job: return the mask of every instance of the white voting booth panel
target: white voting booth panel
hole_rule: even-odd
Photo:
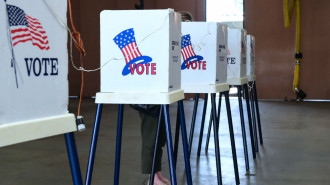
[[[242,29],[228,29],[228,53],[227,60],[228,64],[227,73],[227,81],[228,83],[233,85],[237,84],[241,84],[242,80],[242,78],[246,78],[246,31]]]
[[[226,83],[227,79],[227,54],[226,50],[227,46],[227,26],[216,22],[182,22],[181,54],[182,62],[181,67],[181,85],[185,92],[192,93],[197,93],[221,91],[222,84]],[[225,85],[226,90],[229,85]]]
[[[175,94],[180,91],[179,97],[184,96],[180,89],[180,81],[181,75],[180,66],[181,62],[180,53],[181,18],[180,14],[176,13],[170,8],[165,10],[105,10],[101,12],[100,19],[101,67],[101,92],[96,94],[96,103],[139,103],[142,98],[147,102],[157,104],[153,101],[149,101],[154,94],[162,94],[166,100],[168,94]]]
[[[247,76],[249,79],[249,81],[254,81],[255,79],[255,36],[251,35],[247,35],[247,51],[246,68]]]
[[[8,0],[0,2],[0,56],[1,60],[0,65],[0,146],[12,144],[68,132],[75,131],[76,127],[73,114],[68,114],[68,82],[67,78],[68,70],[67,35],[66,30],[58,21],[48,8],[43,0],[32,0],[26,1]],[[62,20],[66,21],[66,15],[67,5],[66,0],[57,0],[53,1],[48,1],[56,13]]]

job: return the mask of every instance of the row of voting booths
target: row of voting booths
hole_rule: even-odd
[[[229,99],[229,85],[235,85],[247,87],[244,93],[248,93],[247,84],[251,82],[250,87],[255,85],[254,64],[255,38],[246,34],[245,30],[237,29],[228,29],[226,25],[214,22],[181,22],[181,15],[170,8],[165,10],[120,10],[116,11],[108,10],[102,11],[100,15],[101,75],[101,90],[96,95],[97,108],[88,164],[86,175],[85,184],[91,184],[92,174],[103,104],[119,104],[118,108],[115,169],[114,184],[119,184],[119,179],[122,127],[124,120],[123,113],[125,104],[161,104],[160,119],[164,119],[166,131],[168,158],[171,177],[171,184],[176,185],[175,167],[177,155],[179,129],[181,128],[182,141],[187,179],[187,184],[192,184],[192,178],[190,168],[190,160],[192,140],[191,135],[194,131],[190,131],[190,136],[188,141],[183,105],[184,93],[196,93],[197,98],[200,93],[206,94],[203,110],[203,120],[201,124],[204,125],[208,94],[211,98],[210,129],[212,124],[214,133],[218,132],[220,104],[217,109],[215,98],[217,93],[225,96],[235,172],[236,185],[239,181],[236,151]],[[74,114],[68,113],[68,63],[67,32],[66,27],[61,24],[66,22],[66,13],[67,8],[65,0],[51,1],[32,0],[28,3],[15,0],[0,1],[1,14],[0,31],[1,42],[0,56],[3,62],[0,62],[0,101],[0,147],[65,133],[66,145],[70,161],[73,183],[77,185],[83,184],[73,133],[77,128]],[[173,146],[168,104],[178,103],[178,110],[174,148]],[[221,184],[221,171],[219,141],[218,135],[214,134],[217,166],[218,184]],[[255,141],[256,127],[254,120],[249,120],[250,131],[253,147],[259,143]],[[194,110],[193,121],[198,111]],[[198,101],[195,101],[194,109],[196,109]]]
[[[214,133],[218,133],[219,126],[220,103],[216,104],[216,94],[219,93],[219,103],[222,96],[225,96],[236,184],[240,184],[232,118],[229,97],[229,86],[236,86],[245,93],[251,143],[254,157],[256,150],[255,142],[256,121],[252,120],[254,109],[250,104],[254,104],[254,101],[249,102],[252,87],[255,83],[254,65],[255,37],[247,34],[246,30],[238,29],[228,29],[227,25],[215,22],[181,22],[181,15],[170,8],[166,10],[105,10],[100,13],[101,75],[101,91],[96,94],[97,107],[86,177],[86,185],[91,184],[92,175],[103,104],[119,104],[118,111],[114,184],[119,184],[120,161],[122,132],[122,126],[125,119],[123,115],[123,105],[128,104],[160,104],[161,108],[159,117],[158,128],[161,119],[164,119],[166,131],[168,158],[171,177],[171,184],[177,184],[175,166],[176,166],[179,136],[181,132],[187,180],[187,184],[192,184],[190,162],[192,139],[197,111],[198,97],[200,93],[206,94],[203,109],[198,154],[199,156],[209,93],[211,98],[211,110],[209,132],[212,126]],[[184,93],[196,93],[195,102],[189,139],[186,128],[183,103]],[[174,144],[173,148],[171,128],[168,105],[178,102],[177,120]],[[218,134],[214,134],[217,174],[218,184],[222,184],[219,141]],[[240,105],[241,123],[243,134],[246,170],[249,171],[248,151],[245,130],[243,107]],[[152,170],[149,183],[153,185],[154,171]],[[241,93],[238,100],[242,105]],[[155,146],[159,139],[155,137]]]

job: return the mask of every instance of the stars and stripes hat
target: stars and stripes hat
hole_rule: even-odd
[[[191,39],[190,34],[188,34],[181,37],[181,53],[183,58],[183,62],[181,68],[183,70],[187,68],[186,64],[188,63],[186,62],[197,61],[203,60],[203,57],[195,54],[195,53],[192,47],[191,43]]]
[[[127,75],[131,72],[130,67],[130,65],[132,65],[135,63],[139,63],[143,64],[148,63],[152,61],[152,58],[148,56],[142,56],[137,46],[134,32],[133,28],[132,28],[124,30],[117,35],[113,39],[115,43],[123,53],[126,63],[126,64],[122,72],[122,75],[126,76]]]
[[[136,42],[133,28],[131,28],[126,30],[125,30],[120,33],[113,39],[114,41],[118,46],[122,52],[125,58],[126,62],[127,63],[136,58],[142,56],[137,46]]]
[[[31,41],[33,45],[38,47],[42,50],[50,50],[48,38],[45,31],[40,22],[38,19],[31,17],[25,13],[22,9],[16,6],[11,5],[7,5],[8,17],[13,47],[20,43],[25,43],[23,42]]]

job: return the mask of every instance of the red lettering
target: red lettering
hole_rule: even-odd
[[[136,70],[139,75],[143,74],[144,70],[144,68],[143,64],[139,63],[136,68]],[[139,70],[140,68],[141,66],[141,70]]]
[[[195,61],[191,62],[191,65],[192,69],[196,69],[197,67],[197,63],[198,62]]]
[[[145,64],[146,68],[146,73],[148,76],[149,72],[149,68],[150,64],[148,63]]]
[[[186,61],[187,70],[188,69],[190,68],[190,62]]]
[[[134,73],[134,72],[136,64],[133,65],[133,68],[131,64],[129,64],[132,76]]]
[[[152,75],[156,75],[156,63],[152,63],[151,66],[151,73]]]
[[[200,70],[201,69],[201,65],[202,61],[198,61],[198,69]]]
[[[206,61],[203,61],[203,68],[201,69],[206,70]]]

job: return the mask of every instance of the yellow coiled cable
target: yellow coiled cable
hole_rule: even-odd
[[[284,0],[284,8],[285,26],[286,28],[290,26],[291,20],[295,6],[296,8],[296,58],[294,76],[293,89],[298,95],[299,91],[303,94],[305,95],[300,97],[303,99],[306,95],[306,94],[301,91],[301,90],[298,89],[299,81],[299,77],[300,65],[302,57],[302,53],[300,51],[301,30],[300,4],[300,0],[291,0],[290,5],[289,4],[289,0]]]

